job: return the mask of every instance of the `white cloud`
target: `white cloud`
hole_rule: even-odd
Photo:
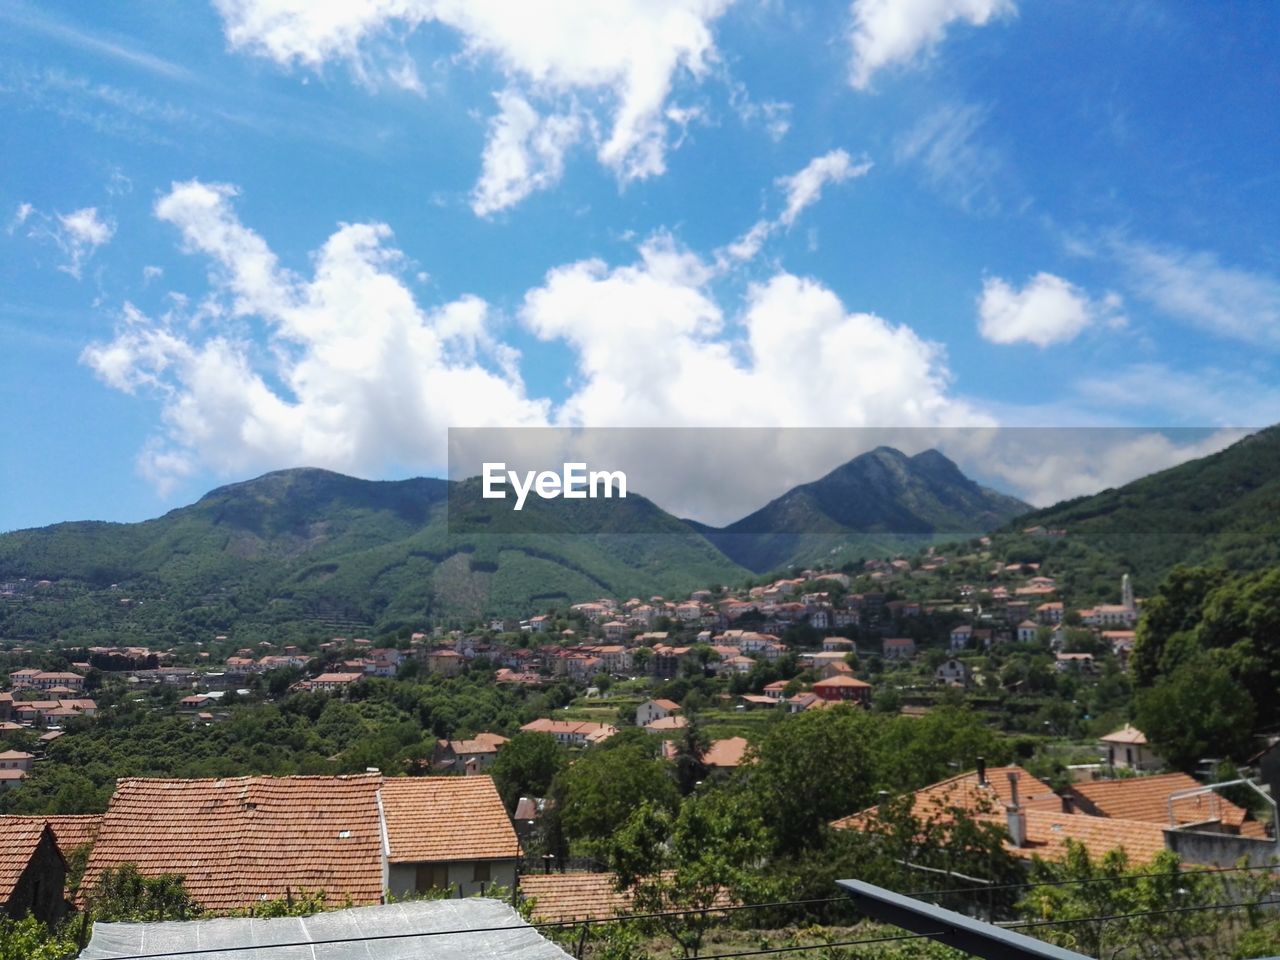
[[[1177,422],[1192,426],[1262,426],[1280,422],[1280,388],[1242,364],[1232,369],[1212,367],[1183,369],[1152,362],[1128,365],[1111,370],[1104,376],[1085,376],[1076,382],[1075,391],[1085,403],[1104,409],[1122,411],[1130,417],[1145,417],[1154,422]]]
[[[96,250],[110,242],[115,233],[115,223],[100,216],[96,207],[85,207],[66,214],[46,214],[38,211],[31,203],[21,203],[8,227],[9,234],[25,225],[29,225],[28,236],[38,241],[51,243],[63,253],[65,261],[57,268],[77,279],[81,279],[83,266]]]
[[[537,99],[553,104],[579,94],[610,116],[597,143],[597,158],[623,181],[663,174],[670,122],[666,103],[678,78],[703,79],[717,55],[710,27],[732,0],[621,0],[611,3],[586,0],[375,0],[366,3],[319,4],[304,0],[216,0],[230,46],[269,58],[284,66],[298,65],[316,71],[332,60],[350,64],[359,79],[372,85],[386,80],[413,89],[422,88],[403,44],[403,37],[425,23],[439,23],[459,33],[468,56],[489,60],[504,74],[507,88],[530,101]]]
[[[759,426],[921,424],[982,420],[973,410],[947,395],[948,375],[940,347],[874,315],[848,311],[834,293],[815,281],[782,272],[750,288],[739,316],[731,322],[710,291],[714,268],[664,235],[643,243],[638,263],[613,268],[599,260],[582,261],[550,271],[543,286],[528,292],[520,315],[539,338],[565,340],[576,354],[578,374],[571,395],[558,412],[559,422],[574,425],[754,425]]]
[[[489,134],[482,160],[482,174],[472,194],[472,209],[477,215],[485,216],[512,206],[537,190],[544,189],[559,181],[563,173],[565,152],[581,136],[582,119],[573,114],[542,117],[518,91],[508,90],[498,95],[499,113],[490,120]]]
[[[980,27],[995,18],[1013,15],[1017,10],[1012,0],[853,0],[851,11],[853,17],[851,83],[856,89],[867,89],[874,74],[882,68],[895,64],[907,64],[932,51],[944,38],[949,27],[958,20]]]
[[[1174,319],[1220,336],[1274,348],[1280,345],[1280,281],[1274,276],[1223,264],[1215,254],[1120,240],[1112,243],[1112,249],[1126,272],[1134,293]]]
[[[1000,152],[983,141],[981,134],[986,121],[986,109],[975,104],[947,104],[926,113],[897,140],[894,157],[901,163],[913,163],[921,169],[925,183],[947,200],[967,212],[979,214],[995,214],[1000,208],[1000,193],[1010,179],[1005,160]]]
[[[1035,275],[1019,290],[1001,278],[988,278],[978,299],[979,331],[985,339],[998,344],[1025,342],[1044,347],[1072,340],[1087,328],[1098,322],[1121,323],[1119,297],[1109,293],[1099,301],[1092,300],[1083,290],[1058,276],[1043,272]]]
[[[865,175],[873,165],[865,159],[855,164],[845,150],[837,149],[815,158],[803,169],[794,175],[780,178],[777,182],[785,191],[787,199],[786,206],[779,218],[780,224],[790,227],[801,212],[820,198],[823,187],[829,183],[838,183]]]
[[[745,261],[755,257],[771,234],[780,228],[791,228],[802,212],[820,199],[824,187],[829,183],[839,183],[866,175],[873,165],[865,157],[855,163],[846,150],[837,149],[814,158],[801,170],[795,174],[777,178],[775,183],[784,192],[786,199],[785,207],[776,219],[760,219],[743,235],[724,248],[723,254],[731,259]]]
[[[240,223],[232,207],[234,188],[194,181],[176,185],[156,204],[156,215],[180,229],[186,249],[212,260],[210,299],[201,307],[198,324],[179,311],[153,319],[127,306],[112,340],[87,347],[81,358],[108,386],[125,391],[149,390],[160,399],[163,426],[139,458],[142,472],[162,487],[202,469],[222,474],[305,464],[370,474],[398,466],[439,465],[449,425],[535,424],[545,422],[547,404],[527,398],[510,350],[491,340],[488,306],[471,296],[429,309],[419,307],[398,274],[401,256],[390,244],[390,230],[382,224],[343,224],[313,256],[313,275],[305,279],[282,269],[264,239]]]

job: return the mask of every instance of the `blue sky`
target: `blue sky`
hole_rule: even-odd
[[[1280,342],[1280,9],[1271,3],[1036,3],[1014,0],[865,0],[791,5],[771,0],[637,0],[633,3],[388,0],[332,5],[292,0],[218,0],[215,4],[7,4],[0,12],[0,450],[0,530],[79,518],[137,520],[191,500],[216,484],[304,463],[373,478],[442,473],[448,426],[1259,426],[1280,420],[1276,357]],[[1205,450],[1204,444],[1172,441],[1090,456],[1099,483],[1118,482]],[[1065,491],[1022,467],[993,471],[1006,488],[1041,502]]]

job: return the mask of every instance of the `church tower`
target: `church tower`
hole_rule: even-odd
[[[1122,576],[1121,603],[1124,608],[1131,611],[1136,609],[1135,600],[1130,575],[1126,573]]]

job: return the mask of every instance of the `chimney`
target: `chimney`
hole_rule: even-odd
[[[1026,821],[1025,814],[1018,803],[1018,775],[1015,771],[1008,774],[1010,784],[1011,800],[1007,807],[1008,832],[1012,845],[1016,847],[1023,847],[1026,843]]]
[[[987,786],[985,757],[979,755],[976,759],[978,785],[983,787]]]
[[[1068,793],[1062,793],[1061,798],[1062,812],[1065,814],[1074,814],[1075,810],[1074,797]]]

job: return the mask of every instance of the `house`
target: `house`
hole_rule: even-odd
[[[337,692],[342,690],[361,679],[365,675],[360,672],[334,672],[330,673],[322,673],[310,681],[310,689],[319,692]]]
[[[656,720],[667,717],[680,711],[680,705],[669,699],[652,699],[644,702],[636,709],[635,722],[637,726],[646,726]]]
[[[1107,766],[1120,769],[1129,769],[1140,772],[1162,769],[1164,761],[1151,749],[1143,732],[1127,724],[1121,728],[1100,738],[1100,744],[1105,753]]]
[[[616,733],[617,729],[611,725],[590,722],[566,721],[544,718],[540,718],[522,726],[521,731],[550,734],[558,743],[568,746],[585,747],[601,742]]]
[[[1051,625],[1061,623],[1064,616],[1064,607],[1062,602],[1047,602],[1039,604],[1036,609],[1037,618],[1041,624],[1046,624]]]
[[[65,907],[64,894],[66,875],[66,863],[59,849],[52,828],[38,818],[16,818],[0,818],[0,914],[16,920],[30,915],[47,925],[54,925],[61,917]]]
[[[26,772],[31,771],[34,758],[32,754],[21,751],[11,750],[0,752],[0,770],[20,770]]]
[[[380,795],[386,830],[387,892],[396,898],[438,890],[453,890],[461,897],[481,893],[491,885],[514,888],[520,848],[515,831],[490,776],[470,777],[411,777],[385,778]]]
[[[915,655],[916,649],[915,641],[911,638],[885,638],[882,647],[883,659],[888,660],[907,660]]]
[[[47,824],[53,831],[59,849],[65,860],[69,860],[72,854],[81,848],[93,844],[102,820],[102,815],[0,815],[0,836],[4,835],[7,829],[25,822],[41,825]]]
[[[669,735],[677,733],[688,726],[688,721],[685,717],[677,715],[669,715],[652,721],[644,726],[646,732],[659,735]]]
[[[790,681],[784,680],[778,680],[765,685],[763,689],[763,695],[774,700],[782,700],[786,688],[790,683]]]
[[[967,687],[972,683],[972,670],[966,663],[955,658],[950,658],[935,670],[935,681],[948,686]]]
[[[508,742],[508,738],[493,733],[481,732],[471,739],[451,740],[437,740],[432,759],[432,768],[438,772],[450,772],[472,774],[482,772],[492,765],[503,745]]]
[[[871,684],[850,676],[838,675],[813,683],[812,692],[825,701],[839,701],[869,704],[871,695]]]
[[[971,625],[963,624],[954,628],[950,631],[948,648],[950,652],[956,652],[966,649],[969,645],[973,636],[973,629]]]
[[[1039,629],[1039,625],[1028,618],[1017,624],[1016,631],[1017,643],[1033,643],[1036,639]]]
[[[778,704],[778,700],[769,696],[746,694],[739,696],[739,704],[744,710],[766,709],[775,708]]]
[[[1117,627],[1130,628],[1137,622],[1138,612],[1136,608],[1121,604],[1104,604],[1091,608],[1080,610],[1081,622],[1088,626],[1099,627]]]
[[[1095,673],[1095,662],[1092,654],[1079,652],[1073,653],[1057,652],[1055,656],[1055,668],[1061,672],[1075,671],[1083,673]]]
[[[951,810],[961,810],[976,821],[1001,825],[1007,830],[1006,850],[1020,859],[1063,860],[1068,853],[1068,840],[1083,846],[1092,858],[1101,858],[1114,849],[1124,849],[1134,864],[1147,864],[1166,848],[1164,829],[1160,824],[1131,820],[1086,816],[1064,809],[1063,799],[1025,770],[1015,766],[990,769],[980,766],[978,770],[950,778],[913,793],[910,813],[919,820],[945,824],[952,816]],[[831,823],[832,828],[861,830],[874,833],[880,829],[875,806]]]
[[[444,649],[429,651],[426,655],[426,664],[429,672],[449,677],[457,676],[462,672],[464,665],[464,657],[456,651]]]
[[[1196,825],[1196,829],[1266,838],[1266,830],[1262,823],[1248,819],[1248,811],[1212,791],[1204,791],[1200,783],[1184,772],[1081,782],[1070,786],[1068,794],[1080,812],[1086,815],[1149,822],[1164,825]]]
[[[323,893],[330,903],[377,904],[387,897],[450,887],[465,895],[489,883],[513,884],[519,844],[490,777],[384,777],[378,773],[355,776],[248,777],[192,780],[126,778],[119,780],[87,862],[81,891],[91,890],[104,869],[134,862],[143,875],[181,874],[192,897],[207,910],[223,912],[306,892]]]
[[[743,764],[750,743],[743,737],[730,737],[724,739],[713,741],[702,758],[704,765],[713,770],[734,770]]]

